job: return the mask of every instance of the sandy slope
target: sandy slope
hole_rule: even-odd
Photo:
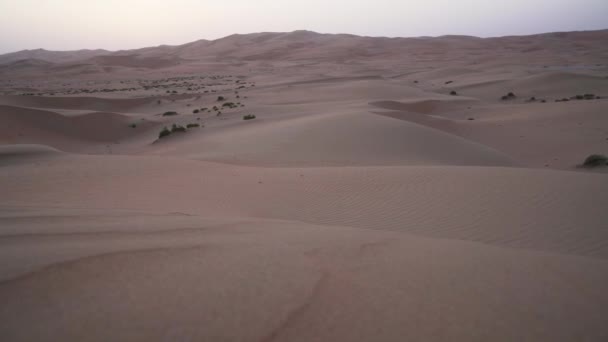
[[[605,31],[484,39],[456,36],[408,39],[375,38],[298,32],[230,36],[219,40],[118,52],[84,51],[70,55],[33,50],[1,57],[6,63],[0,69],[0,259],[0,340],[14,341],[524,341],[607,341],[608,273],[608,168],[586,169],[576,167],[589,153],[608,153],[607,79]],[[160,128],[195,123],[201,126],[158,140]],[[601,99],[561,102],[554,100],[588,93]],[[500,100],[507,92],[516,92],[517,98]],[[254,121],[241,120],[247,114],[257,115]],[[22,56],[41,60],[14,60]]]

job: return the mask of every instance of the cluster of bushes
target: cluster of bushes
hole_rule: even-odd
[[[591,168],[594,167],[604,166],[608,165],[608,157],[604,155],[598,154],[593,154],[588,157],[585,160],[581,166]]]
[[[160,131],[159,135],[159,139],[161,139],[170,135],[174,133],[183,133],[187,132],[187,129],[201,127],[200,124],[196,123],[190,123],[185,127],[180,125],[174,124],[172,126],[170,130],[166,127],[165,127]]]
[[[540,101],[541,103],[545,103],[548,102],[544,99],[540,99],[539,101],[536,97],[533,96],[528,99],[528,102],[535,102]]]
[[[589,94],[577,95],[570,97],[570,100],[587,100],[602,99],[600,98],[602,97],[591,94],[587,93]],[[563,99],[562,100],[563,102]]]
[[[256,119],[256,116],[254,115],[250,115],[252,114],[243,116],[243,120],[251,120]]]
[[[501,97],[501,100],[505,101],[506,100],[511,100],[516,98],[516,96],[513,92],[509,92],[508,94]]]
[[[593,94],[591,94],[587,93],[589,94],[577,95],[573,96],[569,98],[556,99],[555,102],[568,102],[572,100],[588,100],[601,99],[601,97]]]
[[[172,127],[171,131],[172,133],[181,132],[181,133],[186,132],[186,128],[180,125],[173,124]]]

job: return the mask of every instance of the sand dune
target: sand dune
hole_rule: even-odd
[[[114,52],[96,51],[67,52],[27,51],[0,57],[0,226],[0,341],[545,341],[606,341],[608,272],[608,167],[582,168],[577,166],[591,153],[608,154],[608,133],[605,31],[545,34],[525,37],[482,38],[459,36],[408,38],[378,38],[300,32],[235,35],[218,40]],[[588,93],[601,97],[587,100],[554,101]],[[172,134],[160,138],[160,129],[174,127]],[[501,100],[510,91],[517,96]]]
[[[0,142],[6,144],[19,144],[24,143],[49,145],[67,151],[82,151],[80,144],[96,144],[119,141],[124,139],[131,138],[136,134],[131,126],[134,122],[137,126],[137,134],[141,134],[147,130],[159,125],[155,122],[141,119],[137,120],[120,114],[112,113],[95,112],[81,115],[65,116],[54,112],[18,107],[0,105],[0,125],[6,127],[7,131],[5,135],[1,137]]]
[[[117,98],[111,99],[91,97],[59,97],[23,96],[6,96],[0,98],[0,104],[7,105],[25,107],[50,108],[57,109],[82,109],[98,111],[125,112],[144,105],[154,103],[156,100],[148,98],[133,98],[123,99]]]
[[[53,196],[60,194],[63,206],[70,207],[178,211],[199,215],[249,217],[301,221],[317,224],[401,231],[429,236],[474,241],[497,245],[604,257],[608,257],[608,237],[604,222],[608,218],[598,203],[607,203],[605,176],[566,172],[509,168],[432,167],[370,167],[266,168],[231,166],[170,158],[148,157],[92,157],[74,157],[49,164],[42,170],[35,169],[24,171],[19,167],[3,169],[3,183],[12,180],[5,190],[12,195],[4,203],[14,205],[33,204],[43,206],[53,202]],[[48,195],[40,194],[35,202],[28,197],[28,188],[45,188]],[[103,176],[112,174],[112,182]],[[96,195],[103,191],[107,196]]]
[[[360,165],[478,165],[504,166],[515,165],[512,160],[499,152],[454,136],[413,124],[396,121],[364,113],[346,112],[327,115],[310,115],[298,118],[278,121],[261,121],[239,126],[226,131],[212,132],[199,135],[170,144],[160,144],[152,147],[152,154],[171,156],[181,156],[193,159],[211,160],[242,164],[285,166]]]
[[[0,295],[4,304],[0,310],[2,331],[12,340],[47,340],[47,329],[53,329],[54,338],[96,340],[154,340],[162,336],[169,338],[209,340],[349,340],[353,341],[419,339],[494,340],[533,339],[565,341],[578,338],[601,340],[605,335],[603,312],[606,301],[603,278],[607,264],[602,261],[548,254],[521,252],[453,241],[417,239],[390,232],[370,232],[344,228],[327,229],[293,223],[248,223],[222,229],[202,229],[189,233],[171,232],[141,237],[136,245],[173,243],[190,240],[179,247],[149,248],[141,251],[115,252],[58,264],[16,279],[0,283]],[[96,238],[93,245],[129,248],[131,237]],[[64,246],[88,246],[91,239],[76,238],[62,242]],[[56,245],[47,238],[48,250],[70,250]],[[17,329],[30,319],[41,323],[25,329]]]

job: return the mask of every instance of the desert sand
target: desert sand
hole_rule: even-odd
[[[0,304],[0,341],[608,341],[608,167],[586,168],[579,166],[589,154],[608,153],[608,31],[575,32],[485,39],[460,36],[391,39],[300,32],[233,35],[223,39],[116,52],[93,50],[62,52],[31,50],[0,56]],[[159,131],[174,124],[188,128],[159,139]]]

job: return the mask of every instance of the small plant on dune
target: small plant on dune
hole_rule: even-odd
[[[129,125],[129,127],[134,128],[135,128],[138,126],[134,123],[133,123]]]
[[[217,101],[224,101],[225,99],[225,97],[221,96],[220,95],[217,99]]]
[[[516,98],[516,96],[513,92],[509,92],[507,95],[501,97],[502,100],[510,100]]]
[[[452,91],[451,90],[450,95],[455,96],[459,95],[458,94],[456,91]]]
[[[200,124],[196,123],[190,123],[189,125],[188,123],[186,127],[189,129],[192,128],[196,128],[200,127]]]
[[[196,109],[194,111],[193,109],[193,114],[197,114],[201,111],[197,109]]]
[[[173,124],[172,126],[171,133],[181,132],[182,133],[186,132],[186,128],[180,125]]]
[[[251,120],[256,119],[256,116],[254,115],[249,114],[251,115],[245,115],[243,118],[243,120]]]
[[[605,155],[597,154],[592,154],[586,158],[582,165],[584,167],[596,167],[608,165],[608,159]]]
[[[161,139],[165,137],[170,135],[171,133],[171,131],[166,127],[164,127],[159,134],[159,139]]]
[[[163,113],[162,117],[163,116],[173,116],[178,115],[178,113],[174,111],[170,111]]]

